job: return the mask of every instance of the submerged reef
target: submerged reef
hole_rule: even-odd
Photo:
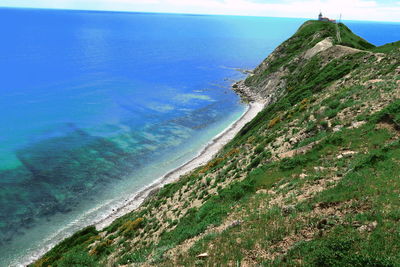
[[[11,241],[17,235],[22,234],[36,225],[37,221],[42,219],[51,220],[53,215],[60,213],[67,213],[72,211],[82,202],[90,200],[109,186],[119,180],[130,179],[145,166],[163,156],[169,150],[179,147],[192,137],[195,130],[204,129],[219,121],[223,115],[215,110],[217,103],[211,103],[198,110],[184,113],[180,117],[155,124],[146,125],[140,129],[128,120],[124,122],[124,127],[130,130],[108,137],[94,136],[74,125],[68,124],[66,133],[33,142],[16,151],[16,155],[20,163],[18,167],[11,169],[0,170],[1,183],[0,198],[0,245]]]
[[[278,266],[399,266],[400,260],[399,209],[400,167],[400,42],[376,47],[353,33],[342,23],[336,24],[319,21],[308,21],[302,25],[294,35],[278,47],[243,81],[232,87],[248,101],[249,96],[264,99],[268,105],[250,122],[207,164],[196,168],[176,181],[153,193],[137,210],[128,213],[103,229],[90,226],[65,239],[35,262],[32,266]]]

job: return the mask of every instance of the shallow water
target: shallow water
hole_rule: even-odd
[[[148,185],[167,171],[180,165],[192,157],[213,137],[238,118],[246,108],[230,90],[228,85],[244,76],[233,68],[252,68],[275,46],[295,31],[303,20],[292,20],[213,16],[196,16],[184,15],[16,9],[0,9],[0,23],[9,27],[1,27],[0,33],[7,41],[0,44],[0,67],[2,71],[0,101],[3,112],[0,118],[0,186],[0,266],[18,262],[25,255],[35,254],[37,250],[100,218],[125,201],[126,196]],[[275,25],[285,22],[284,31],[277,31]],[[271,26],[270,35],[264,33]]]
[[[0,27],[0,34],[8,41],[0,43],[0,68],[2,73],[0,86],[0,106],[3,112],[0,118],[0,216],[0,265],[16,264],[25,256],[34,255],[40,249],[111,212],[113,208],[124,203],[127,196],[149,184],[169,170],[180,165],[192,157],[211,139],[239,117],[246,108],[228,87],[232,82],[244,76],[234,68],[253,68],[280,43],[294,33],[305,19],[296,19],[129,13],[15,9],[0,9],[0,23],[8,27]],[[364,37],[374,43],[390,41],[388,37],[365,32]],[[372,25],[349,23],[357,34]],[[398,30],[398,24],[390,26]]]

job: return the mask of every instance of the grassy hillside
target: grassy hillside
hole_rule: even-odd
[[[278,47],[275,52],[279,53],[279,57],[273,57],[272,60],[266,59],[266,61],[257,68],[255,72],[258,75],[250,76],[246,81],[246,85],[251,86],[258,86],[260,82],[265,81],[267,76],[283,67],[288,66],[294,67],[294,65],[290,65],[290,61],[303,52],[311,48],[326,38],[332,38],[333,43],[350,47],[362,50],[373,49],[375,46],[369,43],[360,37],[352,33],[352,32],[347,26],[342,23],[338,24],[329,23],[318,21],[308,21],[301,26],[294,35]],[[341,42],[337,39],[337,31],[340,30]],[[263,68],[264,63],[267,67]]]
[[[135,211],[119,219],[101,232],[90,226],[62,242],[36,262],[33,266],[246,266],[354,266],[400,266],[400,108],[400,49],[389,45],[376,48],[351,32],[345,25],[340,24],[342,43],[336,43],[336,24],[311,21],[305,23],[296,34],[281,45],[263,62],[245,82],[252,91],[270,99],[270,104],[252,121],[210,162],[157,192]],[[270,83],[277,84],[272,91]]]
[[[400,41],[396,41],[398,42],[394,42],[390,43],[377,47],[371,49],[371,51],[376,52],[385,53],[389,53],[395,50],[400,48]]]

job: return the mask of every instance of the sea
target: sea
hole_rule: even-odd
[[[0,8],[0,114],[0,266],[18,266],[28,262],[62,239],[83,227],[99,221],[125,202],[127,198],[197,155],[213,138],[237,120],[248,107],[229,89],[232,83],[245,77],[244,70],[253,69],[283,41],[291,36],[306,19],[230,16],[224,16],[60,10]],[[378,45],[400,40],[400,24],[347,21],[347,25],[355,32],[374,44]]]

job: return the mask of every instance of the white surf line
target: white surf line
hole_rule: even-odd
[[[120,207],[110,207],[111,213],[107,214],[101,219],[99,219],[88,225],[95,225],[96,229],[99,231],[108,226],[115,220],[136,209],[141,205],[148,196],[152,190],[160,188],[166,184],[176,181],[179,177],[188,173],[198,167],[207,163],[231,140],[235,137],[237,133],[263,109],[266,103],[260,101],[249,103],[247,109],[240,118],[227,127],[227,128],[217,135],[208,143],[205,146],[196,156],[180,166],[168,172],[150,184],[130,195]],[[46,239],[47,243],[45,246],[40,249],[35,249],[25,257],[23,259],[21,264],[15,263],[11,266],[27,266],[37,260],[50,250],[64,238],[67,238],[68,236],[61,237],[62,232],[75,226],[77,222],[82,220],[84,216],[98,209],[104,208],[105,204],[91,210],[58,231]],[[54,241],[57,237],[61,238],[60,240]],[[85,226],[79,227],[83,229]],[[111,199],[108,203],[112,202]]]
[[[196,168],[205,164],[211,160],[227,143],[235,137],[237,133],[261,111],[264,108],[265,102],[254,102],[249,104],[248,108],[244,114],[239,119],[234,122],[223,131],[212,139],[199,153],[197,156],[177,168],[170,171],[146,187],[132,195],[124,205],[118,208],[111,214],[97,223],[95,223],[96,229],[100,230],[109,225],[116,219],[134,210],[140,206],[147,197],[151,191],[157,188],[160,188],[166,184],[176,181],[179,177],[188,173]]]

